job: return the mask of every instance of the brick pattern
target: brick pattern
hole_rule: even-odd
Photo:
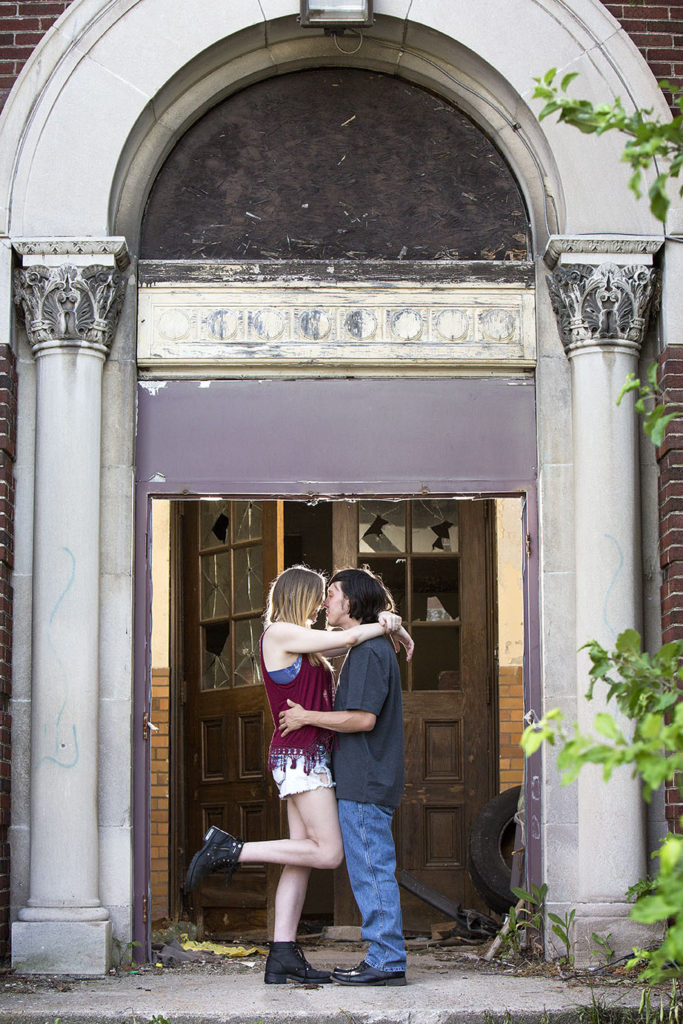
[[[170,896],[169,881],[169,824],[170,820],[169,775],[170,768],[169,753],[170,700],[169,691],[170,677],[168,669],[152,669],[152,691],[151,720],[159,731],[152,731],[151,743],[151,917],[153,921],[169,917]]]
[[[660,520],[660,562],[662,574],[661,598],[662,610],[662,641],[667,642],[683,639],[683,418],[672,422],[668,427],[664,442],[658,451],[660,473],[659,486]],[[667,402],[683,407],[683,346],[668,346],[660,357],[660,384]],[[683,777],[666,787],[665,812],[671,832],[682,832],[683,800],[678,789],[679,783],[683,788]]]
[[[683,85],[683,0],[665,0],[661,3],[651,2],[637,6],[626,2],[614,2],[603,0],[604,5],[628,33],[644,57],[657,80],[666,80],[680,89]]]
[[[12,87],[24,64],[45,33],[70,4],[72,0],[0,0],[0,109],[2,109]]]
[[[514,786],[522,784],[524,779],[524,756],[519,743],[524,724],[523,721],[524,713],[523,676],[521,666],[500,666],[499,672],[499,790],[502,792]]]
[[[664,642],[683,639],[683,418],[669,424],[664,442],[658,451],[660,473],[659,484],[660,518],[660,562],[662,574],[661,600],[662,604],[662,629]],[[660,358],[660,383],[667,402],[683,406],[683,346],[668,346]]]
[[[9,704],[11,695],[12,571],[13,565],[13,525],[14,491],[13,464],[15,455],[17,382],[15,358],[9,346],[0,346],[0,959],[9,952],[9,852],[8,831],[10,823],[10,808],[11,720]]]
[[[670,787],[667,788],[665,800],[665,813],[671,833],[683,834],[683,796],[680,795],[683,791],[683,773],[677,773]]]

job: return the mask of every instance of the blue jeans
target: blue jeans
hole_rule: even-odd
[[[395,878],[396,856],[391,828],[393,809],[379,805],[339,799],[338,810],[348,874],[355,899],[362,917],[362,937],[370,943],[364,960],[373,968],[388,971],[405,971],[406,959],[398,883]]]

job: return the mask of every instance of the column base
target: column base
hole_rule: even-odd
[[[21,974],[58,974],[84,976],[104,976],[111,966],[111,924],[109,920],[88,922],[74,921],[45,921],[37,922],[15,921],[12,926],[12,967]]]
[[[591,903],[578,905],[572,929],[572,945],[576,966],[583,967],[599,964],[604,956],[599,945],[592,937],[594,933],[608,941],[616,957],[624,956],[630,953],[634,947],[646,947],[660,942],[663,936],[663,930],[660,926],[642,924],[630,918],[632,903]],[[598,951],[598,955],[591,957],[591,951]]]

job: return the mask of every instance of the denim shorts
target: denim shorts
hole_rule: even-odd
[[[321,788],[333,788],[335,784],[332,778],[330,755],[323,755],[319,760],[315,762],[308,773],[304,770],[304,760],[300,757],[295,766],[287,765],[285,769],[274,768],[272,772],[274,781],[278,787],[280,799]]]

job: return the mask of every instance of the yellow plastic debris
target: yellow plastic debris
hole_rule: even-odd
[[[217,954],[236,958],[250,956],[256,954],[267,955],[267,950],[257,946],[246,947],[241,945],[237,946],[211,942],[207,941],[201,942],[193,941],[182,935],[180,943],[183,948],[189,950],[208,951]]]

